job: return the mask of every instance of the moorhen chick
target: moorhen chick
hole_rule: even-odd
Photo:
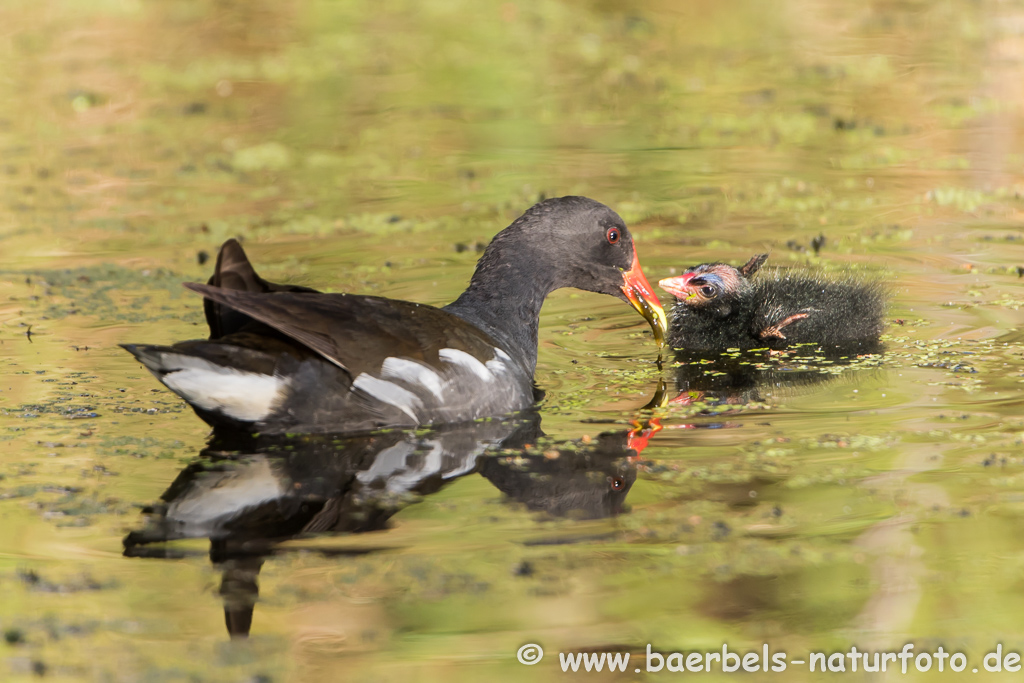
[[[346,432],[466,421],[525,409],[535,402],[533,378],[537,357],[539,314],[544,298],[555,289],[570,287],[612,295],[632,304],[651,324],[656,340],[663,345],[667,325],[664,311],[641,270],[630,233],[621,218],[607,206],[583,197],[562,197],[539,202],[494,238],[480,259],[468,288],[456,301],[442,308],[373,296],[320,293],[310,289],[270,283],[257,276],[237,241],[229,240],[219,254],[216,270],[208,285],[189,283],[185,286],[203,295],[210,339],[180,342],[171,346],[123,345],[164,384],[190,404],[200,417],[212,425],[262,432],[307,431]]]
[[[779,349],[796,344],[816,343],[826,352],[877,349],[878,338],[882,331],[887,293],[882,283],[849,279],[831,279],[774,268],[754,278],[769,254],[759,254],[739,268],[722,263],[702,264],[688,269],[682,275],[661,280],[659,285],[676,298],[669,333],[669,342],[673,348],[691,351],[723,351],[730,348],[748,349],[759,348]]]

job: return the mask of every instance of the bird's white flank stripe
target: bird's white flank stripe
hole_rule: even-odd
[[[423,407],[421,400],[413,393],[391,382],[374,377],[362,372],[353,382],[353,387],[364,392],[379,401],[392,405],[411,417],[415,421],[419,421],[416,411]]]
[[[265,418],[278,406],[284,395],[288,382],[285,378],[243,371],[230,367],[217,365],[201,358],[179,354],[166,354],[162,354],[160,369],[164,374],[153,373],[169,388],[190,403],[202,409],[223,414],[234,419],[254,422]]]
[[[496,358],[486,362],[485,367],[495,376],[506,372],[508,369],[505,363]]]
[[[447,348],[441,349],[438,353],[440,359],[449,363],[460,366],[472,372],[480,379],[488,382],[493,380],[494,376],[483,363],[471,355],[461,350]]]
[[[485,363],[486,367],[496,376],[510,371],[510,365],[512,362],[512,358],[500,348],[494,346],[495,357]]]
[[[410,384],[415,383],[423,386],[429,390],[438,400],[442,400],[442,391],[444,387],[444,382],[434,370],[419,362],[407,359],[394,357],[388,357],[382,365],[381,377],[393,380],[400,380]]]

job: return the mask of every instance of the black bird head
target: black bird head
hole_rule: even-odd
[[[606,205],[584,197],[571,196],[545,200],[535,205],[494,238],[479,261],[472,285],[482,286],[498,294],[502,288],[495,281],[522,288],[526,282],[532,283],[533,297],[541,299],[555,289],[570,287],[611,295],[631,304],[649,323],[659,344],[663,344],[667,325],[666,315],[657,297],[642,271],[631,234],[622,219]]]

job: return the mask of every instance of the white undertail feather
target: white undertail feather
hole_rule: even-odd
[[[286,393],[288,380],[281,377],[243,371],[230,367],[218,365],[201,358],[181,354],[161,353],[157,357],[143,360],[144,364],[170,389],[193,405],[205,410],[222,414],[236,420],[255,422],[265,418],[279,406]]]

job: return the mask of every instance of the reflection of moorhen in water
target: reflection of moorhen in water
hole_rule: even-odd
[[[272,284],[257,276],[237,241],[225,242],[209,285],[186,285],[204,296],[211,338],[163,346],[125,345],[162,383],[191,404],[200,417],[213,425],[263,432],[308,431],[354,432],[386,427],[455,423],[527,409],[535,402],[533,378],[537,355],[539,316],[545,297],[557,288],[572,287],[612,295],[630,303],[649,321],[660,343],[666,328],[665,313],[641,270],[631,235],[620,217],[607,206],[583,197],[567,197],[540,202],[495,237],[482,256],[467,290],[454,302],[443,308],[370,296],[319,293],[309,289]]]
[[[151,523],[145,530],[130,533],[125,545],[199,537],[249,544],[250,549],[307,532],[364,532],[383,528],[388,517],[407,503],[407,496],[431,494],[446,482],[475,470],[476,458],[489,448],[501,446],[515,447],[537,439],[540,420],[533,414],[528,418],[504,421],[492,421],[433,431],[424,436],[395,431],[350,436],[318,435],[240,437],[233,433],[215,433],[200,460],[186,467],[163,495],[163,503],[153,507]]]
[[[761,348],[779,349],[798,344],[816,344],[826,353],[841,351],[867,353],[877,349],[879,336],[882,332],[886,295],[882,283],[849,279],[827,279],[820,276],[794,273],[780,269],[771,269],[753,278],[769,255],[761,253],[739,268],[722,263],[702,264],[689,269],[679,276],[661,280],[659,285],[676,297],[668,340],[674,348],[695,351],[723,351],[730,348],[746,349]]]
[[[275,544],[297,536],[325,532],[365,532],[386,528],[388,519],[419,496],[434,493],[456,478],[478,471],[511,499],[553,515],[593,518],[619,514],[636,474],[628,459],[645,446],[650,433],[640,430],[601,435],[592,442],[574,441],[541,448],[533,446],[541,436],[539,416],[532,412],[515,419],[486,421],[417,433],[397,431],[350,436],[325,435],[240,437],[215,434],[200,460],[184,469],[149,513],[149,524],[124,538],[125,555],[139,557],[171,557],[175,550],[152,544],[185,538],[211,538],[211,559],[223,570],[222,593],[228,631],[234,636],[247,636],[258,592],[257,577],[266,556],[275,552]],[[372,548],[353,551],[333,550],[336,554],[366,553]]]
[[[622,512],[624,500],[636,478],[636,469],[624,458],[636,445],[631,439],[632,431],[600,434],[593,443],[571,442],[548,448],[542,452],[490,457],[481,461],[479,473],[511,499],[524,504],[529,510],[542,511],[557,516],[570,516],[583,519],[608,517]]]

